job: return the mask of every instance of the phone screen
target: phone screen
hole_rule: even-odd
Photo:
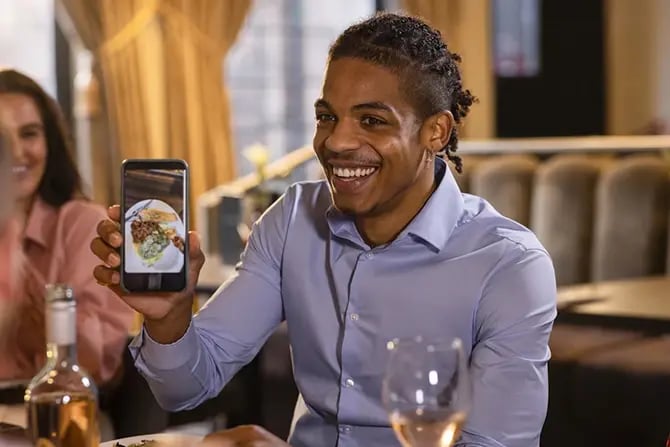
[[[121,223],[124,242],[122,250],[122,284],[126,290],[135,292],[144,291],[178,291],[186,288],[187,236],[187,168],[185,162],[178,160],[129,160],[124,163],[122,185],[123,222]]]

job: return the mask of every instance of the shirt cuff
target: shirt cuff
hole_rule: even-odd
[[[166,370],[177,369],[190,362],[197,357],[198,347],[197,334],[192,320],[184,335],[178,340],[170,344],[162,344],[152,339],[143,326],[141,332],[133,340],[130,344],[129,348],[134,359],[139,360],[150,368],[154,369]]]

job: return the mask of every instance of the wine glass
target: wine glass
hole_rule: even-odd
[[[467,417],[471,403],[471,388],[467,360],[464,353],[461,340],[457,338],[446,340],[427,340],[422,337],[416,337],[411,339],[389,341],[387,347],[391,352],[382,388],[382,401],[390,417],[391,424],[398,438],[404,447],[451,447],[460,435],[460,431]]]

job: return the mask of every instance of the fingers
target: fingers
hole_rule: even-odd
[[[201,444],[205,446],[229,447],[245,447],[249,446],[258,447],[289,447],[286,443],[263,428],[259,426],[251,425],[244,425],[208,435]]]
[[[238,443],[234,440],[228,439],[226,437],[215,434],[210,434],[198,444],[197,443],[198,447],[237,447]]]
[[[118,250],[105,243],[102,238],[99,237],[92,240],[90,247],[91,251],[104,263],[111,267],[115,268],[120,266],[120,256]]]
[[[117,269],[120,266],[121,260],[118,249],[122,243],[122,239],[118,226],[119,206],[113,206],[108,209],[108,215],[111,220],[103,220],[99,222],[96,230],[99,237],[92,240],[90,246],[91,251],[106,265],[99,265],[94,268],[93,273],[95,280],[100,284],[108,287],[121,297],[122,293],[120,286],[120,275]]]
[[[264,428],[258,425],[243,425],[242,428],[245,428],[250,440],[280,441],[282,441]]]
[[[111,220],[103,220],[99,222],[97,228],[97,232],[99,236],[104,242],[113,247],[117,248],[121,246],[122,242],[122,237],[120,232],[118,223]]]
[[[120,282],[120,275],[118,271],[102,265],[97,265],[94,269],[93,273],[96,281],[102,285],[109,286],[118,286]]]
[[[120,286],[120,276],[118,271],[114,270],[102,265],[99,265],[94,268],[93,274],[95,279],[100,285],[108,287],[111,290],[119,297],[123,297],[124,293]]]
[[[120,220],[120,206],[118,205],[113,205],[108,208],[107,213],[109,218],[113,221],[118,223]]]

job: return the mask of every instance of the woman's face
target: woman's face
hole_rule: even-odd
[[[0,127],[4,128],[6,135],[10,142],[12,176],[14,187],[15,200],[22,203],[31,202],[37,192],[46,168],[47,156],[47,146],[42,119],[37,105],[30,96],[14,93],[1,93],[0,98]]]

